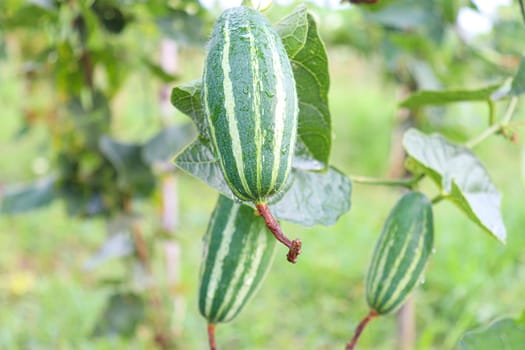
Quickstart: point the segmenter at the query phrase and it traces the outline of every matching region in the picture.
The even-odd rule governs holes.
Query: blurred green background
[[[152,326],[142,321],[132,336],[91,337],[110,295],[120,288],[143,292],[144,286],[132,281],[124,288],[114,284],[130,269],[129,258],[111,259],[88,271],[84,265],[106,240],[106,221],[101,218],[85,219],[68,217],[63,202],[54,201],[51,205],[23,215],[0,216],[0,349],[151,349],[156,347]],[[352,209],[333,226],[306,228],[285,222],[284,229],[291,237],[301,237],[305,249],[297,265],[284,262],[285,248],[279,245],[276,260],[261,290],[234,322],[217,326],[217,338],[221,349],[341,349],[367,310],[364,293],[364,278],[374,245],[388,212],[401,193],[396,189],[353,184]],[[494,136],[475,149],[476,153],[487,167],[503,196],[502,210],[508,233],[508,244],[502,245],[485,233],[447,201],[435,206],[435,250],[420,286],[415,293],[417,336],[416,349],[452,349],[465,331],[505,315],[516,316],[525,308],[525,235],[522,231],[525,226],[525,192],[521,175],[521,146]],[[396,124],[400,89],[394,80],[385,78],[383,56],[365,55],[350,45],[337,44],[337,31],[331,30],[336,10],[311,6],[319,17],[323,37],[328,43],[331,83],[329,99],[334,131],[332,164],[347,174],[383,177],[388,173],[393,129]],[[177,349],[203,349],[207,347],[206,322],[198,313],[196,296],[202,237],[217,196],[215,191],[184,173],[176,171],[179,207],[177,230],[169,238],[180,244],[180,279],[175,290],[166,287],[165,278],[167,271],[163,253],[163,239],[157,238],[159,190],[149,199],[134,202],[142,217],[143,234],[148,242],[154,276],[167,303],[176,295],[178,300],[173,311],[177,330],[174,340]],[[46,122],[37,122],[21,137],[18,132],[25,126],[21,112],[27,104],[45,103],[46,95],[27,97],[21,73],[24,64],[19,53],[11,51],[7,40],[8,54],[0,62],[0,189],[12,184],[28,182],[52,171],[52,147]],[[130,73],[112,101],[111,135],[120,140],[147,140],[160,128],[159,92],[162,84],[145,68]],[[459,142],[476,135],[485,127],[487,110],[484,104],[464,103],[441,110],[440,123],[447,125],[451,137]],[[393,349],[397,334],[395,316],[391,315],[372,322],[360,341],[359,349]],[[205,50],[203,45],[180,45],[176,84],[200,77]],[[455,81],[454,87],[479,87],[480,79],[474,75],[470,81]],[[268,15],[273,22],[289,10],[275,5]],[[172,123],[185,123],[186,117],[173,109]],[[421,187],[430,194],[436,193],[435,187],[425,180]],[[525,107],[521,102],[516,119],[523,119]],[[125,40],[135,40],[133,31],[127,31]],[[500,117],[505,105],[497,104],[496,109]],[[349,14],[337,20],[351,20],[355,15]],[[8,40],[16,41],[16,32]]]

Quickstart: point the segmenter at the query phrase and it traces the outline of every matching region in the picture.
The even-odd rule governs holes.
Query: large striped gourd
[[[235,202],[221,195],[213,212],[204,241],[204,259],[201,268],[201,275],[199,295],[199,308],[201,313],[211,324],[230,321],[237,315],[246,303],[254,294],[261,284],[272,263],[275,249],[275,240],[265,228],[264,222],[254,215],[253,208]]]
[[[292,69],[284,47],[278,35],[264,16],[255,10],[245,7],[237,7],[226,10],[215,23],[210,42],[203,75],[202,96],[210,137],[226,181],[234,194],[242,200],[265,203],[268,197],[282,189],[290,172],[296,137],[298,105],[294,79]]]
[[[381,234],[375,248],[366,283],[366,291],[367,301],[371,309],[380,314],[385,314],[395,309],[403,303],[408,295],[420,279],[432,250],[433,244],[433,222],[432,205],[426,196],[419,192],[409,192],[400,199],[392,210],[386,221]]]

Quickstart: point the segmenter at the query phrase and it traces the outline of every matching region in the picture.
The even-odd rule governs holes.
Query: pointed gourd
[[[199,295],[199,311],[212,324],[230,321],[238,314],[250,298],[254,295],[264,279],[272,263],[275,249],[276,241],[265,228],[264,221],[255,215],[254,209],[231,200],[221,195],[213,212],[204,240],[204,246],[203,263],[201,267]]]
[[[294,78],[292,68],[281,39],[264,16],[255,10],[242,6],[225,10],[216,21],[208,48],[202,84],[202,99],[212,146],[219,160],[220,166],[225,179],[234,194],[241,200],[259,203],[265,203],[270,196],[280,191],[285,184],[290,171],[296,139],[298,104]]]
[[[433,222],[432,205],[428,198],[420,192],[409,192],[400,199],[392,210],[384,225],[382,232],[377,242],[368,273],[366,284],[366,297],[370,308],[379,314],[385,314],[391,312],[401,305],[420,280],[428,259],[432,253],[433,241]]]

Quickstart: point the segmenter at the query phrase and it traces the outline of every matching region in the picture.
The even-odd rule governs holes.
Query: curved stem
[[[447,197],[446,196],[445,194],[440,194],[436,196],[431,200],[431,203],[434,205],[438,203]]]
[[[352,182],[360,184],[373,185],[377,185],[395,187],[404,187],[410,189],[421,180],[425,176],[422,174],[413,178],[398,180],[377,178],[362,176],[355,176],[349,175]]]
[[[495,107],[494,103],[492,99],[488,99],[487,104],[488,102],[489,114],[489,126],[493,125],[495,122]]]
[[[285,236],[277,220],[273,216],[270,211],[266,203],[256,203],[256,207],[260,215],[264,218],[266,226],[275,237],[279,241],[290,249],[287,255],[287,260],[292,263],[296,263],[297,257],[301,252],[302,243],[299,239],[291,240]]]
[[[208,334],[209,344],[210,350],[217,350],[217,347],[215,337],[215,325],[213,324],[208,324],[207,328]]]
[[[472,148],[480,143],[490,136],[497,133],[501,132],[505,128],[512,118],[514,112],[517,105],[518,99],[517,97],[513,97],[511,100],[503,118],[498,122],[494,124],[490,127],[477,136],[465,143],[466,148]]]
[[[519,0],[521,12],[521,17],[523,17],[523,21],[525,22],[525,6],[523,4],[523,0]]]
[[[360,336],[364,329],[371,320],[375,317],[379,315],[375,310],[371,309],[367,316],[360,322],[355,331],[352,340],[347,344],[346,349],[347,350],[353,350],[356,344],[360,337]]]

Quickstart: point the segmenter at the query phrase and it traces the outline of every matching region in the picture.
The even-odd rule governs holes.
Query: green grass
[[[103,220],[79,220],[66,217],[62,203],[55,203],[49,207],[24,216],[0,217],[0,349],[149,349],[153,347],[151,329],[146,325],[141,326],[133,339],[90,337],[96,320],[113,288],[100,281],[122,277],[128,272],[129,260],[112,260],[92,271],[83,270],[83,265],[104,241],[105,229]],[[217,327],[217,338],[222,349],[340,349],[350,337],[357,323],[367,312],[364,291],[364,278],[373,247],[389,210],[400,193],[393,189],[354,185],[351,211],[331,227],[304,228],[296,225],[283,224],[290,237],[301,236],[305,251],[295,266],[285,262],[286,249],[280,246],[275,262],[262,289],[235,321]],[[504,247],[472,223],[450,203],[440,203],[435,209],[436,251],[426,272],[424,283],[416,290],[417,349],[451,349],[465,330],[504,315],[515,315],[524,307],[525,283],[525,236],[521,231],[525,224],[523,199],[525,194],[519,175],[520,148],[495,138],[489,140],[477,150],[504,195],[503,210],[509,234],[508,244]],[[345,50],[331,50],[332,83],[330,99],[335,135],[332,160],[335,166],[347,173],[383,177],[388,168],[391,132],[396,111],[396,88],[380,80],[374,62],[366,63]],[[202,235],[216,199],[216,193],[197,180],[178,172],[180,220],[175,238],[181,247],[180,285],[176,290],[183,302],[176,313],[182,316],[182,331],[177,340],[180,349],[206,349],[205,322],[198,313],[196,296]],[[0,122],[0,181],[3,185],[35,178],[34,161],[39,158],[50,159],[45,130],[41,125],[24,138],[13,140],[12,136],[20,126],[21,85],[13,71],[0,65],[0,73],[11,83],[0,85],[0,99],[4,113]],[[142,78],[137,75],[116,102],[117,116],[112,133],[124,139],[143,139],[155,130],[146,113],[157,114],[155,83],[148,92],[140,84]],[[375,320],[364,333],[359,345],[361,349],[393,349],[396,336],[395,315]],[[136,203],[144,217],[144,234],[151,239],[158,224],[158,214],[153,203]],[[152,247],[156,279],[163,281],[165,273],[161,240]],[[196,52],[182,61],[185,79],[193,79],[199,75],[194,64]],[[423,188],[431,193],[436,192],[434,186],[425,181]]]

